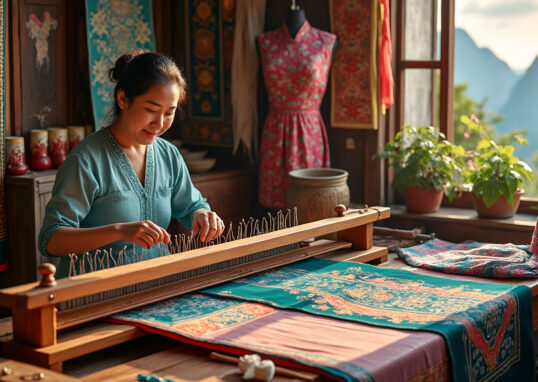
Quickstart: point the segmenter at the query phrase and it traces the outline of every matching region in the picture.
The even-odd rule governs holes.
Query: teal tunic
[[[145,177],[144,186],[139,180],[127,156],[106,127],[87,137],[75,147],[58,170],[50,202],[46,205],[45,217],[39,236],[39,250],[45,256],[59,258],[49,254],[46,250],[47,243],[56,231],[65,227],[88,228],[117,223],[149,220],[166,229],[172,217],[178,219],[186,228],[191,229],[193,213],[200,208],[209,209],[209,205],[192,183],[185,163],[176,147],[163,139],[157,138],[151,145],[147,146]],[[114,242],[100,249],[111,250],[116,259],[119,251],[126,247],[130,258],[133,250],[142,253],[142,247],[125,242]],[[60,255],[60,262],[57,272],[57,277],[66,277],[69,270],[69,257]],[[155,257],[161,248],[154,246],[151,253],[145,252],[146,257]]]

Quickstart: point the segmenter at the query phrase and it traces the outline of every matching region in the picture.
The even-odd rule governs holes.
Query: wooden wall
[[[85,18],[84,0],[23,0],[10,2],[11,68],[11,127],[8,134],[27,136],[30,129],[39,127],[35,118],[29,117],[42,102],[43,96],[56,99],[55,110],[49,117],[46,127],[71,124],[93,124],[91,104]],[[381,117],[379,131],[334,128],[330,126],[330,85],[321,106],[321,112],[327,127],[333,167],[347,170],[350,174],[349,181],[352,203],[380,204],[385,201],[385,184],[380,162],[371,160],[371,156],[381,148],[385,140],[385,118]],[[55,76],[46,83],[32,76],[28,57],[34,52],[29,45],[26,23],[29,13],[34,12],[41,18],[46,7],[52,7],[57,11],[58,28],[53,34],[50,69],[55,71]],[[154,24],[157,50],[173,55],[180,64],[184,61],[184,26],[182,20],[183,0],[153,0]],[[330,30],[328,0],[307,1],[299,0],[298,4],[303,8],[310,23],[319,29]],[[267,0],[265,30],[280,28],[290,5],[290,0]],[[234,155],[229,147],[210,147],[211,155],[217,157],[219,165],[224,168],[250,167],[247,156],[240,152]],[[260,132],[269,107],[262,76],[260,72],[259,85]],[[173,130],[166,137],[174,137]]]

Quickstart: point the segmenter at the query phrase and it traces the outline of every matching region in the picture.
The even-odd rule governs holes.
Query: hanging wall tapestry
[[[151,0],[86,0],[86,17],[89,57],[90,79],[94,120],[96,130],[105,125],[107,116],[113,105],[113,84],[109,79],[108,70],[112,67],[119,56],[131,50],[139,48],[144,50],[155,51],[155,45],[152,18]]]
[[[230,83],[235,21],[235,0],[189,0],[185,2],[184,22],[186,27],[185,34],[187,81],[190,90],[188,97],[187,115],[181,125],[181,139],[188,141],[228,145],[232,145]]]
[[[331,95],[331,127],[370,129],[377,129],[377,43],[378,29],[377,0],[330,0],[331,31],[338,36],[339,45],[335,53],[334,62],[332,66]]]
[[[1,170],[0,178],[0,271],[6,270],[8,257],[7,249],[6,218],[5,199],[4,176],[5,172],[4,149],[4,143],[6,123],[6,116],[5,112],[6,108],[5,77],[5,62],[6,32],[5,27],[7,2],[4,0],[0,0],[0,86],[0,172]]]

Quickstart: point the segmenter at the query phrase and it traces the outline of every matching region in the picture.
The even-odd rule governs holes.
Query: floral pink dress
[[[270,109],[264,124],[262,135],[259,187],[259,200],[262,205],[272,208],[286,208],[286,193],[289,186],[288,172],[295,169],[330,167],[330,157],[327,136],[324,123],[319,109],[327,84],[332,54],[336,36],[330,33],[314,28],[306,20],[294,39],[290,35],[285,24],[282,28],[268,32],[258,37],[262,69],[270,103]]]

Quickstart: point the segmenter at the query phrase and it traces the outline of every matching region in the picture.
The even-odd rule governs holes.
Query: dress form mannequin
[[[257,39],[264,81],[267,88],[270,108],[263,127],[260,151],[259,202],[266,207],[276,209],[286,208],[286,193],[289,186],[288,171],[300,168],[321,168],[330,167],[330,155],[325,125],[319,110],[328,81],[329,71],[336,38],[334,34],[312,27],[306,18],[304,11],[294,6],[293,1],[292,8],[287,13],[282,27],[262,34]]]
[[[286,15],[285,22],[291,37],[294,39],[301,27],[304,23],[306,19],[305,14],[303,9],[297,9],[290,9]]]

